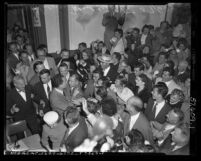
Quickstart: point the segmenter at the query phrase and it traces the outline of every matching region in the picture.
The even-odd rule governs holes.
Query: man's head
[[[80,43],[79,42],[78,49],[81,53],[82,52],[87,48],[87,44],[84,42]]]
[[[17,35],[16,37],[16,41],[19,45],[23,44],[23,40],[24,41],[22,36],[21,35]]]
[[[188,66],[188,62],[184,60],[182,61],[178,64],[178,70],[179,72],[183,72],[186,71],[186,70]]]
[[[178,41],[178,48],[183,51],[188,47],[188,43],[186,39],[184,38],[180,38]]]
[[[67,86],[67,79],[66,81],[65,77],[62,76],[58,74],[54,76],[53,79],[53,85],[54,87],[62,90],[66,88]]]
[[[78,74],[73,74],[69,79],[69,84],[71,88],[74,87],[78,87],[80,83],[79,79],[80,81],[80,79]]]
[[[48,50],[47,45],[43,44],[41,44],[37,47],[40,48],[42,48],[45,52],[46,55],[48,52]]]
[[[33,51],[33,48],[31,44],[27,44],[25,45],[25,49],[30,55]]]
[[[114,36],[118,38],[119,40],[122,36],[123,38],[123,30],[121,29],[115,29],[114,34]]]
[[[133,27],[133,31],[132,34],[134,37],[138,37],[140,33],[140,29],[135,27],[134,29]]]
[[[71,106],[69,106],[64,114],[64,118],[66,123],[69,127],[73,127],[74,126],[79,122],[80,116],[79,110],[75,107]]]
[[[149,26],[148,25],[144,25],[142,29],[142,33],[146,35],[149,33]]]
[[[82,56],[83,60],[85,60],[89,59],[89,56],[85,50],[82,52]]]
[[[181,124],[175,128],[175,130],[171,133],[172,135],[172,141],[176,143],[176,145],[184,146],[185,145],[189,143],[190,135],[190,130],[187,124],[183,123]]]
[[[9,45],[9,49],[11,53],[15,53],[18,54],[17,46],[15,42],[11,42]]]
[[[127,83],[127,79],[123,76],[119,75],[119,77],[118,75],[115,81],[115,86],[117,89],[121,89],[125,87]]]
[[[26,62],[29,61],[28,57],[28,53],[26,51],[22,51],[19,53],[19,57],[22,62]]]
[[[167,82],[173,79],[174,73],[174,69],[173,69],[169,67],[165,67],[163,70],[162,77],[163,82]]]
[[[104,54],[100,56],[99,55],[98,59],[100,62],[102,69],[104,70],[109,67],[111,62],[112,62],[112,57],[109,55]]]
[[[168,102],[172,105],[176,104],[180,102],[183,102],[185,98],[185,96],[182,90],[176,89],[174,89],[171,93],[170,98],[170,102]]]
[[[121,58],[121,54],[118,52],[114,52],[113,55],[113,63],[116,64],[120,62]]]
[[[51,79],[50,75],[50,71],[48,69],[44,69],[42,70],[41,70],[39,74],[40,74],[40,78],[43,84],[47,84]]]
[[[25,91],[25,82],[22,76],[21,75],[17,75],[13,77],[13,83],[15,87],[16,88],[21,91]]]
[[[149,25],[149,30],[151,35],[155,37],[155,33],[154,26],[153,25]]]
[[[60,75],[64,76],[65,77],[66,77],[69,71],[68,70],[68,65],[65,63],[61,63],[59,67],[59,71]]]
[[[182,122],[184,118],[184,114],[183,111],[179,110],[181,109],[175,108],[171,110],[170,110],[166,116],[166,120],[168,123],[176,125]]]
[[[114,116],[117,112],[117,107],[115,101],[112,99],[104,99],[103,101],[102,99],[101,105],[102,109],[101,107],[102,110],[101,110],[103,114],[104,114],[110,117]]]
[[[102,70],[98,69],[97,69],[93,71],[93,78],[94,82],[96,82],[97,84],[99,77],[100,79],[103,75],[103,74]]]
[[[37,53],[36,51],[37,55],[37,56],[39,60],[44,61],[46,57],[46,53],[44,49],[40,47],[41,48],[37,48]]]
[[[45,67],[42,61],[36,61],[33,66],[34,71],[37,73],[38,73],[42,70],[46,68]]]
[[[62,49],[61,52],[61,58],[64,59],[68,59],[70,56],[69,50],[65,49]]]
[[[140,74],[144,73],[144,68],[145,68],[143,63],[139,63],[141,62],[137,63],[134,67],[134,70],[135,76],[139,76]]]
[[[163,52],[161,52],[159,53],[158,62],[160,64],[165,64],[165,63],[167,60],[167,54]]]
[[[161,21],[160,26],[161,29],[166,30],[168,28],[169,24],[167,21]]]
[[[164,100],[164,99],[166,96],[168,92],[168,88],[166,84],[165,83],[161,84],[163,83],[159,83],[155,85],[154,85],[152,93],[153,100],[154,98],[156,101],[160,101]]]
[[[131,98],[130,97],[126,103],[126,108],[128,112],[132,115],[133,114],[135,114],[142,111],[143,107],[143,103],[141,99],[139,97],[133,96]]]

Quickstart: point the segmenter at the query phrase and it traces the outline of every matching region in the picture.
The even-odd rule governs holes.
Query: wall
[[[46,28],[47,40],[48,52],[51,53],[56,52],[56,51],[60,52],[61,48],[60,37],[60,33],[59,20],[58,5],[44,5],[44,7],[45,13],[44,11],[45,17],[45,24]]]
[[[103,40],[104,27],[102,25],[102,21],[103,13],[107,12],[107,6],[105,5],[69,5],[68,8],[69,27],[70,45],[70,49],[77,49],[79,43],[85,41],[89,47],[91,42],[97,39]],[[157,27],[159,26],[160,22],[164,20],[165,16],[166,6],[164,5],[156,5],[152,6],[144,5],[129,5],[127,11],[128,11],[123,29],[125,31],[130,27],[137,27],[141,28],[144,24],[151,24]],[[168,15],[168,19],[170,19],[170,16]]]

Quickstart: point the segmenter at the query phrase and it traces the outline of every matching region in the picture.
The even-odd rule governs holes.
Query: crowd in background
[[[141,29],[136,27],[131,28],[125,32],[120,28],[115,29],[114,33],[108,41],[95,40],[88,45],[84,42],[79,42],[77,50],[62,49],[60,53],[48,54],[48,48],[46,44],[41,44],[34,50],[32,41],[26,30],[17,25],[7,31],[7,41],[8,45],[6,67],[6,92],[7,96],[6,115],[13,117],[14,121],[25,120],[32,134],[40,133],[41,139],[41,144],[49,151],[62,151],[66,152],[77,151],[126,152],[144,152],[186,155],[189,155],[189,142],[190,132],[189,128],[190,120],[190,74],[191,44],[186,38],[187,32],[179,30],[175,27],[171,27],[168,22],[162,21],[159,27],[145,24]],[[48,137],[52,144],[49,144]],[[18,138],[23,137],[18,134]]]

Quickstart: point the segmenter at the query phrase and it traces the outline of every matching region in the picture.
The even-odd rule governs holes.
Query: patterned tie
[[[50,92],[50,88],[48,84],[47,85],[47,89],[48,97],[49,99]]]
[[[158,104],[159,103],[157,103],[153,106],[152,111],[154,115],[154,119],[155,118],[156,108]]]

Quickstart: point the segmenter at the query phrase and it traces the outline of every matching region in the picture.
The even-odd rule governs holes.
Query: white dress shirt
[[[32,55],[29,55],[28,58],[31,63],[34,59],[33,53]]]
[[[74,131],[72,130],[76,130],[74,129],[77,128],[79,124],[79,122],[74,126],[69,128],[68,135],[68,136]]]
[[[106,76],[108,73],[110,69],[110,66],[104,70],[103,73],[104,73],[103,76]]]
[[[46,57],[43,63],[46,69],[50,69],[47,59]]]
[[[47,98],[49,98],[48,92],[47,89],[47,85],[48,83],[48,85],[50,89],[51,92],[52,90],[52,85],[50,80],[49,82],[46,84],[43,84],[43,88],[44,87],[46,94]]]
[[[116,46],[113,46],[110,52],[112,54],[115,52],[119,52],[121,55],[125,53],[124,51],[125,49],[124,42],[122,38],[117,42]]]
[[[17,91],[21,96],[24,100],[26,102],[27,101],[26,98],[26,93],[17,89],[16,88]]]
[[[155,117],[155,119],[165,104],[165,100],[159,103],[158,104],[156,107]],[[155,101],[153,108],[154,107],[156,103]]]
[[[142,34],[141,39],[141,44],[144,45],[145,43],[145,42],[147,35]]]
[[[132,129],[138,118],[140,114],[140,112],[139,112],[135,115],[131,116],[129,127],[129,131]]]
[[[63,95],[63,91],[57,88],[54,89],[59,93]]]
[[[18,54],[14,53],[14,55],[19,61],[19,57]]]

